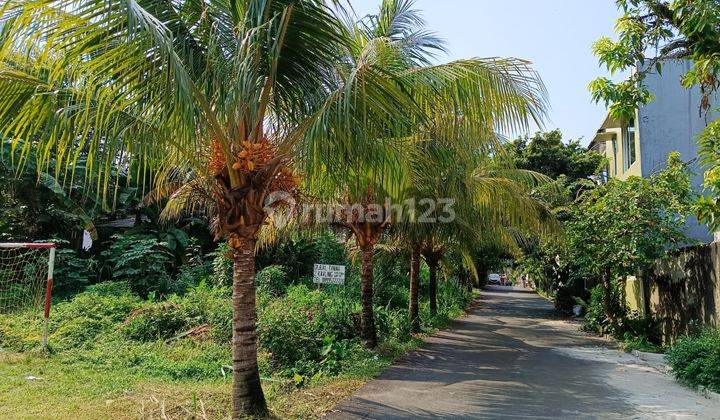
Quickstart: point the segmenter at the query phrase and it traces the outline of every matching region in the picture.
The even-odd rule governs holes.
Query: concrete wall
[[[673,342],[678,336],[686,334],[696,326],[720,326],[720,243],[715,242],[686,248],[677,252],[673,252],[667,260],[657,262],[653,270],[642,276],[642,283],[635,281],[628,282],[626,289],[626,299],[630,307],[634,305],[646,310],[661,321],[664,342]]]
[[[692,161],[692,169],[696,174],[693,178],[693,185],[699,193],[702,189],[702,169],[697,161],[698,151],[697,136],[705,127],[707,123],[719,116],[714,111],[702,116],[700,109],[701,94],[699,88],[685,89],[680,84],[681,77],[693,66],[689,61],[669,61],[662,66],[662,76],[652,72],[645,80],[650,91],[654,96],[654,101],[638,109],[638,131],[640,143],[640,159],[642,163],[642,176],[646,177],[664,168],[669,152],[678,151],[684,161]],[[702,242],[712,242],[713,236],[705,226],[693,219],[688,222],[687,234],[693,238]],[[713,108],[717,107],[720,102],[714,101]]]

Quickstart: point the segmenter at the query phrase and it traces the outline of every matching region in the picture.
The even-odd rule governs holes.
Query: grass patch
[[[158,301],[140,299],[120,284],[103,284],[55,305],[50,326],[49,354],[37,352],[41,329],[40,320],[29,320],[21,314],[0,316],[0,419],[61,418],[84,419],[109,418],[228,418],[230,411],[231,370],[223,367],[231,364],[230,339],[231,310],[229,289],[201,284],[185,294]],[[385,287],[383,299],[394,303],[376,307],[380,344],[374,352],[361,347],[355,324],[360,305],[353,284],[343,289],[314,290],[303,285],[291,286],[280,296],[259,293],[259,364],[265,392],[273,416],[281,418],[312,418],[320,415],[398,358],[422,343],[422,337],[409,334],[404,289]],[[439,313],[431,318],[426,301],[421,308],[425,334],[446,327],[452,319],[462,315],[472,296],[449,282],[441,284]]]
[[[219,371],[216,379],[187,380],[173,380],[171,375],[149,375],[145,369],[115,368],[111,364],[99,367],[97,363],[89,363],[81,357],[69,358],[52,355],[48,357],[36,352],[23,353],[0,351],[0,377],[5,378],[0,384],[0,418],[15,419],[59,419],[141,418],[228,418],[231,409],[230,392],[231,376],[223,378]],[[272,415],[279,418],[315,418],[327,411],[339,401],[355,392],[364,382],[378,374],[400,356],[418,347],[423,342],[419,336],[402,342],[385,341],[368,357],[359,357],[346,364],[342,373],[336,376],[319,378],[304,386],[297,386],[293,380],[282,377],[264,378],[263,385]]]

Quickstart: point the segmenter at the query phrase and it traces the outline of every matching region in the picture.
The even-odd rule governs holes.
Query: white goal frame
[[[45,287],[45,293],[43,318],[43,329],[41,343],[42,350],[45,351],[47,347],[49,321],[52,297],[53,277],[54,264],[55,260],[56,244],[51,242],[46,243],[0,243],[0,249],[24,248],[25,249],[45,249],[49,250],[48,261],[47,279]]]

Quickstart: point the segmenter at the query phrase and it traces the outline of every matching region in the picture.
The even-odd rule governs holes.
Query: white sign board
[[[344,284],[345,276],[345,265],[314,264],[314,283],[323,284],[335,284],[337,285]]]

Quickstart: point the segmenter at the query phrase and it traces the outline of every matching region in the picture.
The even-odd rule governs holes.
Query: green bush
[[[682,382],[695,387],[703,387],[716,392],[720,392],[720,330],[707,330],[696,336],[682,338],[666,351],[667,360],[671,367],[674,375]]]
[[[565,315],[572,314],[573,308],[577,303],[578,297],[582,300],[588,299],[590,297],[588,293],[584,288],[582,284],[582,279],[571,279],[565,284],[558,284],[557,290],[555,291],[554,302],[555,309],[561,314]]]
[[[171,296],[167,301],[153,302],[147,302],[137,309],[131,312],[123,324],[122,331],[125,336],[134,340],[145,341],[165,340],[195,328],[205,329],[209,333],[207,338],[212,339],[220,343],[228,343],[232,336],[232,318],[231,293],[229,288],[208,287],[206,283],[202,282],[189,290],[184,296]]]
[[[195,286],[204,281],[212,280],[214,270],[212,261],[206,261],[202,253],[202,249],[196,238],[189,238],[185,253],[185,262],[180,266],[178,274],[175,280],[170,287],[170,292],[182,295]]]
[[[625,342],[625,347],[645,351],[661,351],[661,339],[660,324],[658,320],[652,316],[648,317],[643,317],[638,313],[633,311],[628,314],[619,320],[619,333]]]
[[[131,294],[127,285],[121,282],[108,282],[92,286],[68,301],[58,303],[53,309],[53,316],[51,316],[51,327],[58,327],[65,322],[84,317],[96,319],[106,319],[111,323],[118,323],[123,322],[131,311],[139,307],[142,301],[137,297]]]
[[[614,331],[609,319],[606,316],[603,306],[603,298],[604,290],[602,285],[598,285],[591,290],[590,300],[589,304],[586,308],[585,322],[583,328],[588,331],[602,334],[621,335],[621,331]],[[616,319],[621,319],[626,315],[621,303],[621,295],[618,283],[613,283],[612,296],[612,302],[611,307]]]
[[[645,317],[634,311],[629,312],[622,306],[620,284],[613,284],[612,310],[617,322],[616,326],[612,325],[605,313],[603,306],[603,287],[599,285],[592,289],[590,301],[586,308],[585,322],[583,328],[588,331],[604,334],[609,334],[622,341],[622,346],[626,351],[635,350],[658,352],[662,351],[660,325],[657,319],[653,317]],[[584,303],[581,299],[577,301]]]
[[[199,285],[189,290],[181,300],[178,300],[178,304],[183,312],[189,329],[192,327],[207,326],[210,330],[210,338],[217,343],[228,344],[232,338],[232,312],[231,297],[232,293],[230,287],[216,287],[208,286],[205,282],[201,282]]]
[[[114,277],[123,281],[103,282],[86,287],[83,292],[54,306],[50,327],[50,350],[67,364],[77,363],[96,369],[122,369],[157,378],[202,380],[221,377],[221,366],[231,364],[232,312],[232,291],[227,280],[219,281],[200,260],[186,259],[186,266],[180,269],[175,285],[162,298],[160,289],[151,287],[148,282],[156,278],[157,271],[168,270],[171,266],[162,252],[159,258],[138,254],[155,252],[157,246],[163,246],[153,238],[144,236],[137,240],[118,239],[106,255],[125,260],[112,262],[118,269]],[[407,268],[400,260],[378,265],[378,293],[376,303],[376,320],[381,342],[377,352],[364,349],[359,338],[360,284],[357,269],[349,265],[345,285],[312,286],[308,277],[298,277],[285,266],[271,265],[257,272],[259,363],[263,375],[292,378],[298,386],[328,375],[373,370],[418,342],[410,333],[407,312]],[[430,317],[426,292],[422,293],[421,314],[425,327],[443,326],[460,313],[471,296],[454,281],[438,283],[438,315]],[[39,321],[29,324],[14,314],[0,316],[0,347],[21,350],[37,348],[42,325]],[[333,235],[327,233],[315,245],[324,262],[341,263],[346,260],[345,251]],[[306,242],[297,242],[298,256],[294,258],[295,270],[306,269],[308,251]],[[220,248],[214,257],[223,276],[228,276],[230,268]]]
[[[92,258],[80,258],[76,250],[65,248],[61,248],[56,251],[56,258],[54,267],[53,292],[54,296],[60,296],[79,291],[96,277],[95,269],[97,262]]]
[[[347,253],[345,247],[338,239],[337,234],[327,231],[316,237],[315,244],[317,255],[317,262],[326,264],[347,265]]]
[[[273,302],[263,310],[258,325],[258,335],[261,347],[268,352],[271,368],[278,370],[290,370],[301,362],[317,361],[319,355],[317,337],[312,334],[311,324],[312,320],[309,313],[291,309],[286,306],[288,302],[281,299]]]
[[[186,264],[180,267],[176,280],[170,284],[169,292],[172,293],[181,295],[186,293],[201,282],[207,280],[212,281],[214,270],[211,262],[200,261],[192,264]]]
[[[103,258],[110,263],[110,268],[113,281],[127,281],[132,291],[145,299],[152,293],[163,295],[170,291],[172,279],[169,273],[175,257],[173,251],[166,242],[161,242],[151,235],[133,234],[113,235],[114,241],[110,248],[102,253]]]
[[[260,309],[258,329],[260,348],[267,353],[270,367],[288,376],[296,374],[303,376],[310,376],[320,372],[333,373],[343,357],[352,346],[349,341],[356,341],[358,329],[354,322],[354,312],[360,308],[357,303],[340,298],[332,292],[313,290],[304,285],[297,285],[288,287],[286,296],[270,301]]]
[[[117,331],[118,327],[132,311],[139,308],[142,303],[140,299],[130,293],[127,285],[120,283],[106,283],[90,287],[70,300],[58,303],[54,308],[50,320],[50,343],[57,350],[71,349],[83,346],[91,346],[97,337],[112,335]]]
[[[125,336],[131,339],[141,341],[152,341],[171,338],[183,330],[187,325],[185,313],[174,301],[170,300],[159,303],[148,303],[130,313],[128,317],[123,324],[122,331]]]
[[[220,286],[225,286],[232,285],[233,261],[230,257],[231,250],[230,249],[226,242],[221,242],[218,246],[216,250],[210,254],[212,261],[212,284]]]
[[[297,279],[313,274],[313,264],[318,262],[318,253],[315,238],[299,237],[295,237],[277,243],[259,251],[256,257],[256,268],[259,270],[265,267],[276,264],[280,262],[286,267],[286,271],[291,278]]]
[[[256,280],[257,288],[261,291],[275,296],[279,296],[284,293],[288,285],[288,277],[285,266],[280,265],[271,265],[264,268],[256,274]]]

